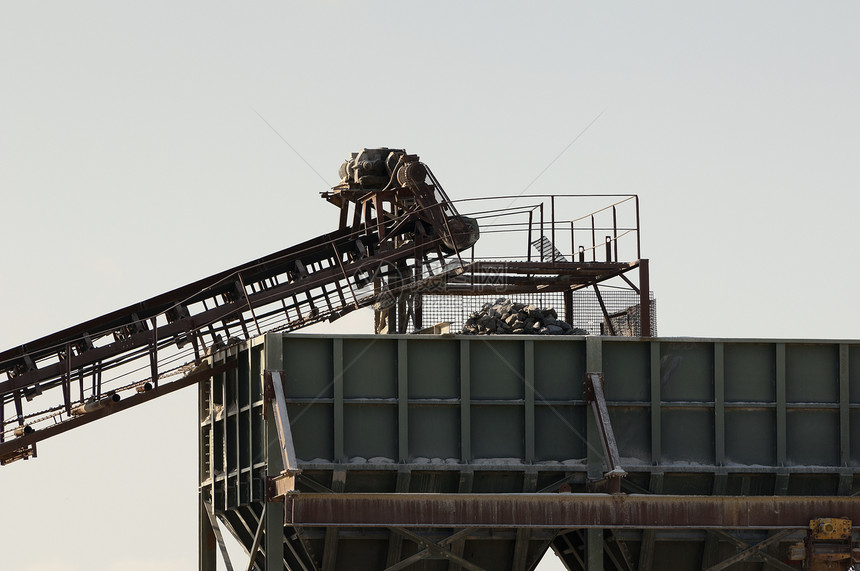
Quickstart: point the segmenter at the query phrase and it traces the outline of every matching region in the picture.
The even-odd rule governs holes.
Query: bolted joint
[[[264,377],[263,395],[266,402],[268,403],[275,399],[276,397],[275,391],[272,378],[272,373],[279,373],[283,379],[285,373],[283,370],[271,369],[273,370],[268,369],[264,371],[263,379]]]
[[[266,481],[266,501],[271,502],[284,502],[285,496],[299,493],[295,488],[296,477],[301,473],[301,470],[286,470],[276,476],[267,476]]]

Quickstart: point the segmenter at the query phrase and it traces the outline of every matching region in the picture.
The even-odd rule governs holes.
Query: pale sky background
[[[331,186],[341,160],[362,147],[404,147],[427,161],[452,198],[518,193],[601,112],[601,118],[529,189],[530,193],[639,193],[642,202],[643,256],[651,259],[660,335],[673,336],[858,339],[857,253],[860,170],[860,2],[502,2],[478,5],[363,2],[3,2],[0,6],[0,257],[0,349],[6,349],[334,229],[338,212],[317,196],[327,185],[256,115],[259,111]],[[39,458],[0,468],[0,568],[19,570],[184,570],[197,568],[196,392],[189,389],[39,444]],[[369,331],[370,327],[337,323],[339,332]]]

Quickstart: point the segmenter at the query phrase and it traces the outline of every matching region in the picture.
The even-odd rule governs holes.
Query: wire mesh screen
[[[602,335],[641,336],[641,318],[639,304],[639,294],[631,289],[601,289],[601,296],[606,307],[606,311],[610,318],[607,322],[596,293],[592,290],[577,290],[572,293],[572,327],[584,329],[593,335]],[[443,322],[451,323],[451,331],[459,332],[471,313],[480,311],[485,304],[494,304],[500,295],[457,296],[451,295],[424,295],[422,300],[423,322],[426,327]],[[541,309],[554,308],[561,319],[564,315],[564,301],[562,292],[547,292],[543,293],[514,294],[505,297],[516,303],[533,304]],[[651,291],[651,331],[653,336],[657,336],[656,301]]]

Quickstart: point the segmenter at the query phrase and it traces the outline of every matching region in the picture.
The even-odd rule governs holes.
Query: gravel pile
[[[507,298],[498,298],[494,304],[487,303],[478,311],[470,314],[463,327],[463,334],[470,335],[512,334],[555,335],[588,335],[587,331],[574,327],[560,319],[553,308],[542,309],[532,304],[528,305],[514,302]]]

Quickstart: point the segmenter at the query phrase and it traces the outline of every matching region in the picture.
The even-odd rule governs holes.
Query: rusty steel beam
[[[194,315],[179,319],[158,328],[159,338],[173,338],[190,330],[196,331],[208,325],[242,312],[249,307],[243,299],[221,305]],[[343,277],[342,270],[336,266],[315,273],[306,279],[260,291],[250,296],[252,304],[262,306],[285,298],[321,287]],[[148,345],[153,334],[151,331],[143,331],[127,338],[101,347],[94,348],[72,358],[71,367],[75,369],[95,363],[138,347]],[[50,379],[61,376],[67,365],[58,362],[39,369],[34,369],[5,381],[0,381],[0,394],[19,389]],[[409,253],[401,251],[393,251],[375,256],[372,261],[380,263],[395,262]],[[349,275],[355,275],[368,261],[360,260],[349,264],[345,268]]]
[[[76,343],[80,341],[83,335],[95,331],[101,332],[110,331],[133,323],[132,316],[137,316],[140,321],[159,315],[183,299],[188,305],[205,298],[209,295],[219,295],[228,290],[232,277],[239,273],[254,280],[278,273],[292,261],[298,257],[308,256],[314,259],[324,255],[332,242],[347,241],[357,238],[360,234],[347,230],[340,230],[301,243],[270,255],[216,274],[138,303],[52,334],[0,353],[0,364],[5,365],[29,354],[38,357],[53,353],[55,348],[68,342]]]
[[[639,266],[639,261],[629,262],[572,262],[500,261],[479,260],[470,265],[477,271],[531,273],[544,273],[551,275],[577,274],[583,272],[589,272],[601,274],[614,271],[619,272],[626,272]]]
[[[427,291],[435,295],[453,295],[464,296],[471,295],[531,293],[538,291],[555,291],[568,292],[588,287],[618,276],[624,277],[624,273],[639,268],[639,261],[630,263],[560,262],[551,263],[533,262],[497,262],[478,260],[466,265],[462,274],[450,278],[443,287]]]
[[[433,527],[631,528],[636,529],[680,528],[685,529],[807,529],[810,519],[837,514],[860,522],[860,497],[800,496],[795,497],[755,496],[702,496],[598,494],[436,494],[394,493],[306,494],[298,493],[285,496],[285,523],[290,526]]]

